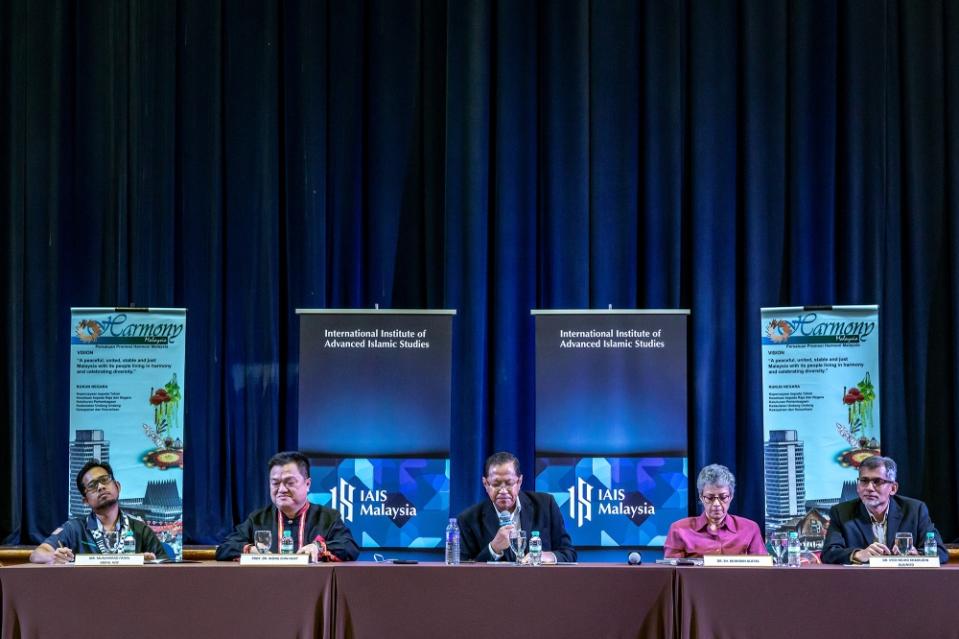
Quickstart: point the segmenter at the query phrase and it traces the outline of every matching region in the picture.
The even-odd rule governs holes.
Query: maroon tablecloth
[[[688,639],[763,637],[816,639],[869,637],[906,639],[959,637],[959,569],[948,567],[932,569],[877,569],[865,567],[811,566],[800,568],[678,568],[676,584],[680,636]]]
[[[95,637],[102,639],[201,637],[212,639],[231,637],[310,638],[330,636],[329,609],[334,571],[330,565],[303,567],[241,567],[235,563],[211,563],[133,567],[21,566],[0,568],[2,599],[2,638],[8,639],[20,637],[39,638]]]
[[[469,637],[571,637],[584,638],[647,637],[660,639],[674,637],[673,568],[652,566],[632,567],[603,564],[568,566],[526,567],[481,564],[452,567],[440,564],[398,565],[343,564],[335,568],[334,613],[334,634],[340,638]]]
[[[959,569],[887,569],[816,567],[797,569],[631,567],[600,564],[559,567],[544,567],[345,564],[286,568],[242,568],[235,564],[208,563],[136,568],[97,568],[26,566],[0,568],[3,637],[272,637],[389,637],[476,636],[565,637],[802,638],[897,637],[959,637]]]

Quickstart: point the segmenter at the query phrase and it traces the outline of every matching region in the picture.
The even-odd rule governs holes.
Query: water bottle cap
[[[540,536],[540,532],[536,530],[535,530],[531,532],[531,535],[534,537],[538,537]]]
[[[449,518],[449,522],[452,524],[457,522],[457,519],[455,518]]]
[[[284,533],[284,538],[288,537],[292,537],[292,531],[288,530],[285,530]]]
[[[926,537],[929,538],[934,539],[935,536],[933,532],[932,533],[931,531],[926,533]]]
[[[789,537],[792,538],[798,538],[798,532],[794,531],[793,531],[789,533]]]

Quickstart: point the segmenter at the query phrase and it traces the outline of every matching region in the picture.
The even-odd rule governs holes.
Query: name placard
[[[79,554],[75,556],[75,565],[82,566],[140,566],[144,565],[144,554]]]
[[[240,566],[305,566],[309,565],[309,555],[305,554],[290,554],[286,555],[278,554],[244,554],[240,556]]]
[[[773,567],[772,557],[768,555],[705,555],[703,558],[703,565],[707,567]]]
[[[870,557],[869,568],[940,568],[940,562],[938,557],[911,555],[878,556]]]

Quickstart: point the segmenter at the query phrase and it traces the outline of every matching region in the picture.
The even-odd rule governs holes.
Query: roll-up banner
[[[336,508],[362,548],[441,548],[449,514],[452,318],[456,311],[297,309],[300,319],[299,408],[299,449],[311,458],[312,474],[310,502]]]
[[[90,510],[75,487],[76,474],[88,460],[95,459],[110,463],[121,486],[120,508],[125,513],[143,520],[151,527],[172,556],[180,557],[182,553],[182,503],[184,436],[185,309],[120,308],[71,308],[71,323],[69,481],[68,486],[70,517],[85,516]]]
[[[838,502],[857,498],[855,483],[858,465],[867,457],[880,453],[880,403],[878,306],[813,307],[761,308],[761,325],[764,440],[765,512],[767,533],[797,531],[805,551],[821,551],[830,507]]]
[[[557,501],[576,547],[662,547],[671,522],[688,516],[687,416],[687,310],[534,311],[536,338],[536,490],[552,493]]]

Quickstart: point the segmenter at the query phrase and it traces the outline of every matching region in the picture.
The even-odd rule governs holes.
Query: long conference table
[[[727,638],[770,637],[959,637],[959,570],[948,566],[937,569],[879,569],[831,566],[789,568],[720,568],[586,564],[535,568],[480,564],[451,567],[436,563],[405,565],[359,563],[293,567],[243,567],[230,563],[205,562],[141,567],[14,566],[0,569],[2,596],[2,637],[117,637],[207,637],[340,637],[584,637]]]

